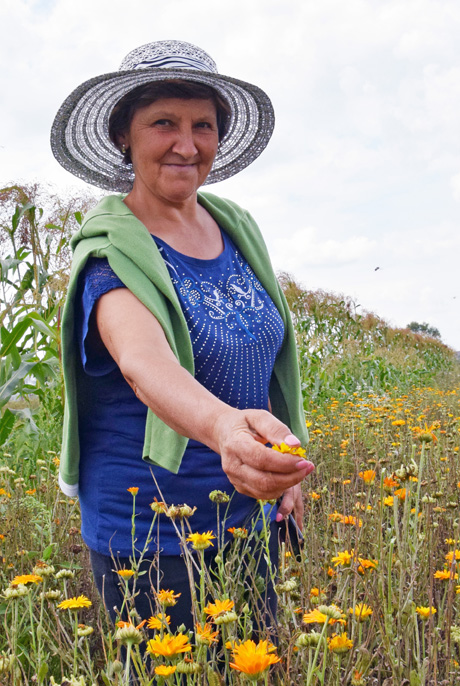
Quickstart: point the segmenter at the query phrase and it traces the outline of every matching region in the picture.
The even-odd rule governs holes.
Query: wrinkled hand
[[[265,410],[237,410],[230,408],[217,417],[214,427],[217,451],[221,455],[222,466],[230,481],[238,492],[259,499],[277,499],[290,488],[300,483],[315,468],[312,463],[293,455],[278,452],[266,447],[266,443],[279,445],[283,442],[293,447],[300,446],[300,441],[292,435],[289,428]]]
[[[297,484],[286,491],[283,496],[276,516],[276,521],[279,522],[286,518],[292,513],[298,526],[302,531],[304,523],[303,521],[304,511],[304,504],[302,494],[301,485]]]

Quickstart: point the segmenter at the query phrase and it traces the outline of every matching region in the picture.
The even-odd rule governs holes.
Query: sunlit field
[[[2,283],[0,374],[0,678],[1,686],[127,684],[258,684],[422,686],[460,683],[460,580],[460,522],[458,515],[460,488],[460,378],[455,354],[438,340],[392,328],[374,315],[357,312],[351,300],[335,294],[306,292],[287,274],[280,277],[297,327],[306,420],[311,437],[304,454],[317,468],[304,484],[305,515],[301,542],[293,535],[281,541],[279,567],[270,567],[264,579],[255,573],[257,558],[268,558],[270,530],[263,504],[248,529],[232,530],[232,540],[224,545],[225,515],[229,494],[212,491],[217,523],[209,532],[194,529],[194,502],[174,503],[152,499],[151,541],[136,539],[136,498],[140,489],[153,489],[151,484],[125,483],[132,497],[133,551],[130,568],[117,569],[125,600],[117,627],[111,626],[92,583],[87,551],[81,539],[79,505],[61,494],[57,485],[62,412],[59,355],[59,309],[65,289],[68,238],[75,216],[64,225],[58,213],[51,219],[10,189],[3,206],[11,213],[1,232]],[[156,570],[157,524],[165,516],[173,519],[191,572],[195,631],[170,626],[167,610],[178,600],[173,579],[162,579]],[[152,589],[151,616],[139,617],[131,610],[144,558],[154,559],[148,571]],[[271,617],[261,600],[269,583],[276,587],[278,614]],[[46,242],[45,223],[52,224],[52,240]]]

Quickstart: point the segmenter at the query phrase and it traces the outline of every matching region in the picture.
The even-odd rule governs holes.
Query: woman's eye
[[[213,128],[211,123],[209,122],[204,121],[202,122],[198,122],[196,126],[198,127],[196,128],[206,128],[211,129]]]
[[[159,119],[161,120],[156,120],[154,123],[154,125],[161,126],[168,126],[172,124],[173,123],[169,120],[165,119]]]

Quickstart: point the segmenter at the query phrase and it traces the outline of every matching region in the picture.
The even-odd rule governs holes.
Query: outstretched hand
[[[315,469],[311,462],[288,453],[281,453],[266,447],[267,442],[278,446],[283,442],[292,447],[300,446],[300,441],[292,435],[288,427],[265,410],[237,410],[230,408],[218,415],[214,426],[217,448],[222,460],[222,466],[229,479],[237,491],[257,499],[273,499],[278,498],[289,489],[299,483]]]

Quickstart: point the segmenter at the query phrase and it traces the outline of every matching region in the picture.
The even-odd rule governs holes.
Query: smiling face
[[[216,155],[219,141],[217,123],[216,108],[212,100],[164,98],[135,111],[128,134],[119,137],[119,143],[125,145],[130,151],[135,177],[133,192],[138,199],[154,198],[170,204],[182,203],[191,197],[195,198],[197,189],[202,185],[209,173]]]

